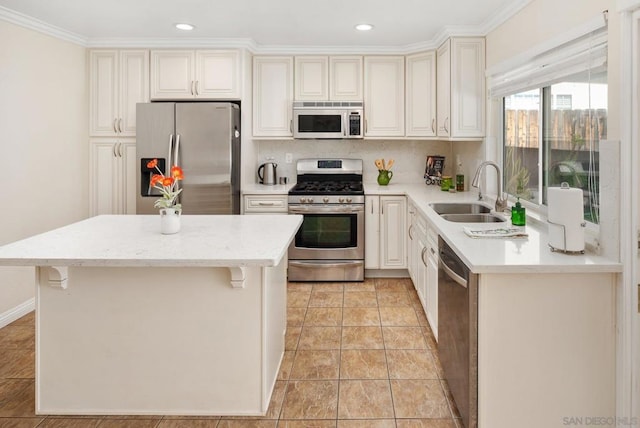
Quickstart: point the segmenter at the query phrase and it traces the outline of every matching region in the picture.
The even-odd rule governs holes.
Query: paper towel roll
[[[562,183],[561,187],[548,187],[548,194],[549,245],[554,249],[574,252],[584,251],[584,230],[583,207],[583,190],[575,188],[570,188],[567,183]]]

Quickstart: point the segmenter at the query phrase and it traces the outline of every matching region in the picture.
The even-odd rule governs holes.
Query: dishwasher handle
[[[467,288],[468,284],[467,280],[463,277],[459,275],[450,267],[446,263],[446,255],[444,258],[443,255],[444,255],[441,251],[441,256],[439,262],[440,266],[447,276],[458,284],[466,288]]]

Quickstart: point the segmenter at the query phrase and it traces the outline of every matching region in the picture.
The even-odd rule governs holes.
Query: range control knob
[[[339,204],[340,203],[344,203],[345,201],[345,199],[341,197],[338,199]]]
[[[351,203],[353,199],[351,198],[346,198],[346,202],[349,203]]]
[[[329,198],[328,197],[324,197],[323,200],[324,203],[328,203],[329,202]]]
[[[301,197],[300,200],[299,198],[300,203],[304,203],[306,202],[306,198]]]
[[[307,201],[307,203],[311,203],[309,204],[313,203],[314,199],[313,201],[313,198],[308,198]]]

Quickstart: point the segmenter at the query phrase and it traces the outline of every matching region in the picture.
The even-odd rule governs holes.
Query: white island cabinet
[[[161,235],[159,216],[96,216],[95,217],[30,238],[0,247],[0,266],[36,266],[36,414],[103,414],[262,415],[266,413],[283,355],[286,323],[286,273],[287,249],[302,221],[302,216],[183,216],[181,232],[173,235]]]

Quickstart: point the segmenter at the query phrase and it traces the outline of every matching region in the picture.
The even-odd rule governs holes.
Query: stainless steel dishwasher
[[[476,428],[478,416],[478,385],[477,336],[478,274],[472,274],[470,270],[443,239],[439,236],[438,303],[438,352],[443,370],[450,389],[466,428]]]

